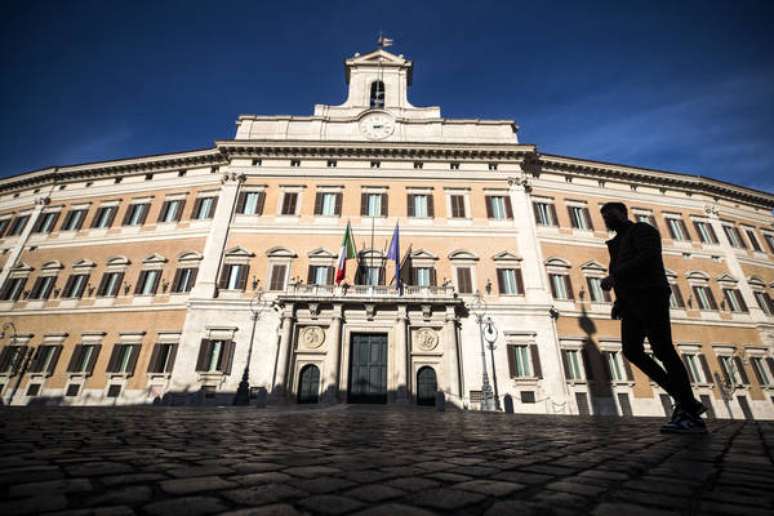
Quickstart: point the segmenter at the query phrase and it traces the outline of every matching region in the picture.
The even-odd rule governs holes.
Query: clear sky
[[[396,40],[391,50],[415,60],[414,82],[409,94],[414,106],[438,105],[445,117],[504,118],[517,120],[521,142],[535,144],[544,152],[709,176],[772,192],[774,186],[774,1],[620,1],[600,2],[502,1],[266,2],[250,1],[64,1],[5,0],[0,7],[0,177],[44,167],[210,147],[215,139],[232,139],[238,114],[311,114],[314,103],[339,104],[346,94],[342,61],[356,52],[372,51],[379,29]]]

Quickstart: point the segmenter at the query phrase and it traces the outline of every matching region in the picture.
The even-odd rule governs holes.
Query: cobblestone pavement
[[[602,515],[672,514],[743,514],[747,516],[774,514],[774,422],[712,421],[708,436],[663,436],[657,432],[662,420],[629,418],[542,416],[446,412],[415,408],[341,405],[322,409],[188,408],[7,408],[0,410],[0,514],[180,514],[193,515],[217,513],[267,515],[329,514],[405,515],[450,514],[589,514]]]

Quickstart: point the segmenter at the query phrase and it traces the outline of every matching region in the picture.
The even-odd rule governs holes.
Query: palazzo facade
[[[774,418],[774,308],[769,294],[774,284],[774,194],[702,177],[541,153],[535,145],[520,143],[513,120],[444,119],[438,107],[413,107],[407,98],[414,64],[403,57],[380,49],[345,61],[348,96],[343,105],[316,105],[312,116],[239,116],[235,136],[208,149],[45,169],[0,179],[0,394],[5,405],[230,404],[243,383],[254,403],[436,403],[441,394],[450,407],[480,409],[484,367],[501,410],[525,413],[660,415],[670,412],[669,396],[622,357],[618,322],[610,319],[611,298],[598,284],[606,274],[608,237],[598,208],[607,201],[625,202],[632,218],[655,225],[661,234],[672,294],[673,337],[698,395],[710,409],[709,418]],[[346,223],[350,222],[358,257],[349,261],[345,281],[335,285],[334,274]],[[400,224],[400,277],[386,252],[396,224]],[[495,343],[490,350],[479,321]]]

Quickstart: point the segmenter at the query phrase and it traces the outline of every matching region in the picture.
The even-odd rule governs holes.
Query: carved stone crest
[[[423,351],[432,351],[438,346],[439,340],[437,332],[429,328],[423,328],[417,331],[415,338],[416,343],[419,349]]]
[[[307,326],[301,332],[300,339],[301,343],[305,348],[314,349],[319,348],[323,344],[325,337],[324,331],[318,326]]]

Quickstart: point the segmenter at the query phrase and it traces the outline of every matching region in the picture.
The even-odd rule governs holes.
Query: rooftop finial
[[[389,38],[383,35],[382,31],[380,30],[378,39],[377,40],[377,44],[380,49],[384,49],[385,48],[393,45],[394,41],[392,38]]]

